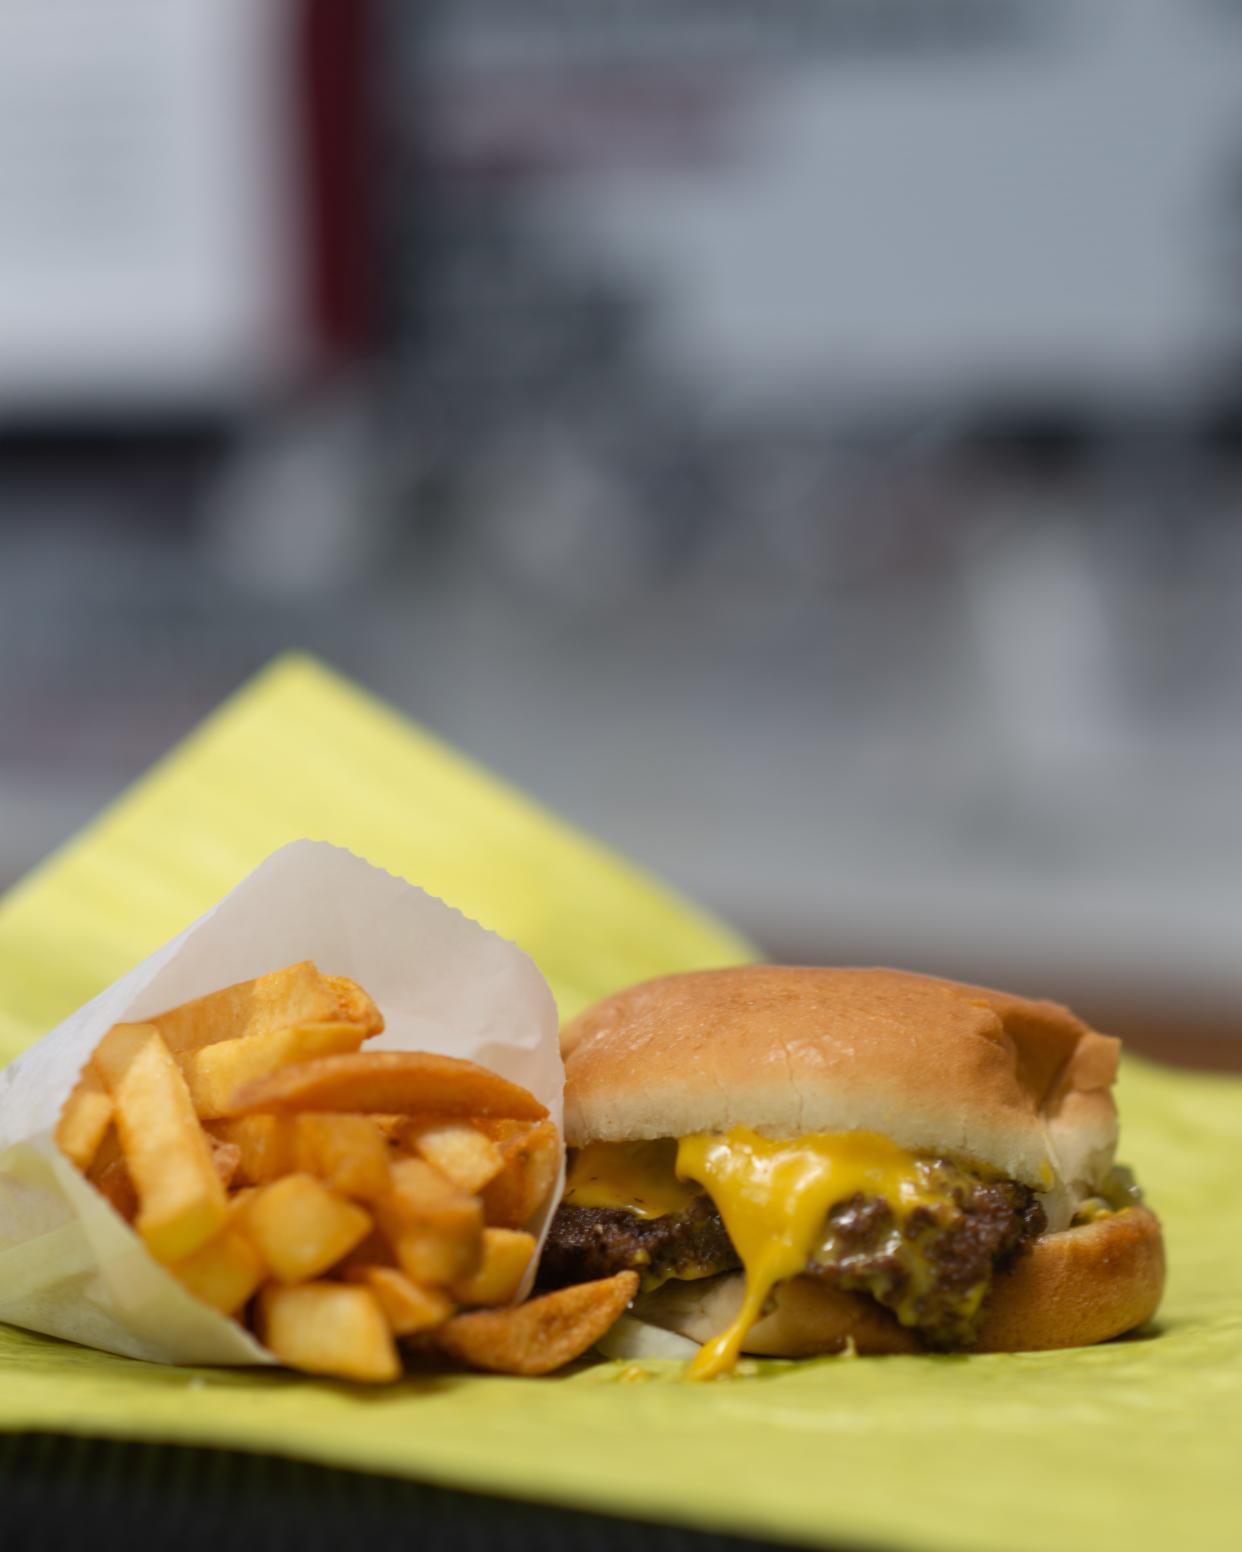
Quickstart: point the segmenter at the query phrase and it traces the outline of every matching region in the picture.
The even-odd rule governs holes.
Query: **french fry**
[[[388,1238],[376,1227],[345,1255],[334,1269],[334,1276],[349,1278],[358,1267],[380,1266],[395,1268],[397,1264],[395,1253]]]
[[[336,1001],[336,1010],[328,1018],[332,1020],[356,1024],[365,1027],[369,1038],[382,1032],[385,1026],[383,1017],[373,1000],[360,985],[348,977],[329,976],[322,978],[325,986]]]
[[[246,1236],[235,1228],[229,1227],[190,1256],[169,1266],[169,1270],[196,1297],[226,1315],[234,1315],[253,1296],[263,1279],[264,1269],[260,1256]]]
[[[100,1168],[93,1177],[92,1182],[97,1190],[109,1203],[117,1214],[132,1224],[137,1216],[139,1208],[138,1197],[127,1166],[118,1149],[116,1155]]]
[[[635,1296],[638,1286],[637,1273],[626,1271],[598,1281],[574,1285],[501,1310],[481,1310],[455,1316],[429,1334],[414,1339],[419,1349],[433,1351],[475,1368],[508,1374],[530,1376],[546,1374],[583,1355],[611,1326]]]
[[[386,1143],[396,1147],[400,1142],[401,1136],[407,1125],[410,1118],[404,1116],[379,1113],[370,1113],[370,1118],[379,1130]]]
[[[296,1170],[296,1117],[257,1115],[213,1121],[206,1125],[206,1133],[215,1143],[238,1147],[240,1156],[232,1183],[245,1186],[263,1185]]]
[[[478,1116],[473,1118],[472,1123],[478,1130],[500,1145],[508,1144],[517,1139],[525,1138],[531,1128],[532,1123],[513,1119]]]
[[[84,1172],[87,1179],[94,1183],[105,1169],[116,1161],[123,1159],[119,1135],[114,1121],[106,1130],[102,1139],[92,1158],[91,1162]]]
[[[237,1144],[221,1141],[206,1133],[214,1167],[226,1190],[231,1186],[240,1166],[241,1158],[241,1149]]]
[[[112,1098],[122,1151],[140,1203],[136,1228],[156,1258],[166,1262],[184,1260],[221,1230],[228,1216],[225,1194],[180,1071],[154,1025],[116,1025],[99,1044],[93,1060]]]
[[[541,1373],[573,1357],[610,1323],[619,1281],[562,1291],[530,1306],[515,1325],[499,1307],[515,1299],[534,1256],[535,1237],[524,1230],[551,1193],[563,1153],[544,1105],[527,1091],[476,1063],[430,1053],[359,1050],[384,1024],[367,993],[346,978],[324,976],[308,961],[173,1008],[146,1023],[115,1025],[99,1044],[62,1109],[55,1133],[59,1146],[187,1290],[207,1307],[249,1325],[280,1361],[309,1372],[371,1382],[393,1379],[401,1372],[394,1338],[500,1372]],[[477,1316],[498,1316],[500,1324],[470,1324]]]
[[[200,1119],[211,1120],[230,1115],[230,1102],[239,1089],[279,1069],[323,1056],[356,1051],[364,1038],[362,1026],[343,1022],[299,1023],[288,1027],[219,1042],[179,1054],[178,1061]]]
[[[401,1268],[415,1283],[446,1287],[470,1276],[479,1266],[482,1253],[483,1214],[479,1199],[457,1189],[423,1160],[409,1158],[397,1160],[391,1167],[392,1186],[374,1205],[376,1224],[391,1244]]]
[[[473,1062],[431,1053],[400,1051],[359,1052],[330,1056],[281,1069],[245,1087],[234,1097],[228,1112],[233,1115],[325,1111],[507,1117],[537,1121],[547,1114],[546,1108],[529,1092]]]
[[[399,1134],[401,1141],[434,1167],[461,1190],[476,1194],[501,1171],[505,1162],[500,1148],[475,1127],[466,1122],[434,1120],[412,1122],[409,1128]]]
[[[394,1335],[406,1336],[434,1328],[454,1314],[454,1301],[438,1290],[419,1286],[395,1268],[379,1265],[360,1265],[349,1268],[347,1280],[368,1286],[375,1296]]]
[[[381,1032],[385,1022],[371,999],[359,986],[344,977],[323,977],[309,960],[195,999],[147,1021],[156,1026],[171,1051],[177,1054],[219,1042],[262,1035],[302,1023],[343,1022],[362,1027],[365,1037]]]
[[[84,1173],[88,1170],[113,1119],[113,1103],[92,1061],[88,1062],[65,1102],[55,1131],[55,1141],[60,1150]]]
[[[228,1203],[230,1225],[236,1226],[240,1225],[242,1217],[248,1209],[249,1204],[258,1194],[259,1188],[254,1186],[245,1186],[233,1191],[230,1195]]]
[[[471,1306],[495,1306],[508,1304],[516,1295],[535,1249],[535,1237],[525,1232],[502,1228],[487,1227],[483,1231],[482,1255],[480,1265],[471,1276],[453,1285],[452,1294],[460,1304]]]
[[[388,1147],[380,1130],[368,1115],[312,1114],[296,1117],[296,1150],[299,1169],[317,1176],[333,1189],[347,1196],[368,1200],[383,1195],[391,1185]]]
[[[497,1137],[498,1125],[492,1134],[502,1153],[504,1167],[482,1192],[485,1216],[488,1223],[499,1227],[520,1228],[528,1224],[546,1202],[556,1184],[563,1153],[561,1141],[554,1124],[549,1119],[529,1127],[515,1128]]]
[[[110,1125],[90,1164],[85,1175],[92,1185],[98,1188],[99,1182],[116,1166],[120,1166],[126,1176],[130,1173],[124,1166],[126,1159],[121,1151],[121,1139],[116,1136],[116,1125]],[[137,1196],[133,1210],[137,1213]],[[135,1187],[130,1185],[130,1193]]]
[[[367,1212],[335,1195],[311,1175],[293,1173],[259,1190],[245,1207],[238,1224],[278,1280],[291,1285],[315,1278],[339,1261],[370,1232],[372,1221]]]
[[[110,1125],[86,1172],[87,1178],[123,1218],[132,1223],[138,1211],[137,1195],[121,1149],[115,1126]],[[226,1191],[230,1185],[240,1157],[240,1150],[234,1145],[222,1143],[208,1135],[208,1142],[214,1167]]]
[[[391,1381],[400,1375],[400,1363],[391,1333],[375,1294],[367,1287],[327,1282],[311,1282],[293,1288],[267,1284],[258,1297],[258,1337],[282,1363],[308,1372],[372,1383]]]

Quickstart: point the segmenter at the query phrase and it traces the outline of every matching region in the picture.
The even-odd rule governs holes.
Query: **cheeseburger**
[[[1117,1336],[1152,1317],[1165,1275],[1160,1225],[1115,1157],[1118,1121],[1111,1091],[1120,1045],[1054,1004],[897,971],[749,966],[668,977],[633,987],[589,1009],[563,1032],[569,1177],[540,1268],[544,1286],[559,1286],[632,1270],[641,1278],[634,1316],[701,1344],[689,1372],[704,1379],[726,1372],[742,1352],[792,1357],[852,1350],[872,1354],[933,1350],[1018,1351],[1090,1344]]]

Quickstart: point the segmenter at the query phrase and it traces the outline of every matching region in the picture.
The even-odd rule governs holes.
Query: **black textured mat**
[[[530,1549],[580,1549],[590,1552],[752,1552],[760,1542],[492,1498],[285,1459],[234,1452],[38,1434],[0,1435],[0,1552],[140,1552],[168,1548],[181,1552],[328,1552],[389,1552],[526,1552]]]

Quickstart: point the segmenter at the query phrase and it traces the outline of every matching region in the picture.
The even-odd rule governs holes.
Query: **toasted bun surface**
[[[1165,1271],[1160,1223],[1148,1209],[1137,1206],[1077,1228],[1041,1236],[1013,1267],[995,1278],[974,1352],[1027,1351],[1090,1345],[1121,1335],[1149,1321],[1160,1303]],[[923,1349],[915,1336],[884,1308],[865,1296],[838,1292],[809,1277],[799,1277],[776,1289],[774,1310],[752,1328],[743,1345],[745,1352],[770,1356],[804,1357],[841,1351],[852,1340],[859,1354],[915,1353]],[[637,1312],[644,1319],[703,1343],[726,1327],[741,1307],[742,1274],[728,1274],[695,1282],[671,1282],[641,1302]]]
[[[910,1150],[949,1153],[985,1164],[1044,1193],[1079,1190],[1097,1184],[1112,1163],[1118,1127],[1111,1092],[1120,1043],[1093,1031],[1062,1006],[894,970],[744,966],[668,977],[632,987],[588,1009],[562,1032],[567,1077],[565,1131],[570,1146],[724,1131],[741,1122],[774,1137],[862,1130],[879,1132]]]

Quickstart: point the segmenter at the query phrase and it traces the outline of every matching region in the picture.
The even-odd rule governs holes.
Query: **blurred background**
[[[1242,1059],[1242,5],[1229,0],[613,0],[604,7],[535,0],[0,0],[0,883],[16,880],[277,651],[309,649],[746,929],[778,958],[905,964],[1058,996],[1140,1045],[1206,1064]]]

